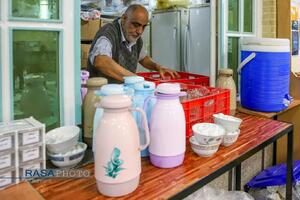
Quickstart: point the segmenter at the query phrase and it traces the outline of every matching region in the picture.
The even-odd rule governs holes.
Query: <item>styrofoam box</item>
[[[19,148],[19,161],[22,162],[26,162],[32,160],[39,159],[43,157],[43,146],[45,146],[41,143],[38,143],[36,144],[24,146]]]
[[[45,168],[44,164],[45,160],[39,159],[37,160],[33,160],[22,164],[19,168],[19,173],[21,177],[22,180],[25,176],[25,170],[32,170],[39,169],[43,169]]]
[[[10,133],[1,134],[0,137],[0,152],[5,150],[12,149],[13,149],[15,145],[14,146],[15,140],[15,134],[14,132],[10,132]]]
[[[15,151],[13,150],[8,150],[0,152],[0,169],[3,169],[8,167],[15,166]]]
[[[16,172],[14,167],[11,167],[7,169],[0,170],[0,188],[3,188],[12,184],[16,183]]]
[[[42,131],[41,129],[37,129],[35,130],[27,131],[23,132],[25,131],[21,131],[18,133],[19,141],[19,145],[24,145],[22,146],[27,145],[37,143],[42,141]]]

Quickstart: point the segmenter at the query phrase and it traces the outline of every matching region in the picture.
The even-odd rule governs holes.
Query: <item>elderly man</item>
[[[150,70],[158,71],[163,78],[165,73],[167,73],[174,77],[179,75],[175,71],[161,66],[153,61],[150,57],[146,55],[143,45],[143,42],[141,36],[148,23],[148,12],[143,6],[135,4],[137,5],[130,5],[122,16],[122,17],[115,20],[111,23],[107,24],[100,29],[96,35],[91,47],[89,54],[88,65],[88,69],[90,73],[90,77],[95,77],[99,76],[107,78],[109,83],[117,83],[123,81],[123,77],[135,75],[138,62],[144,67]]]

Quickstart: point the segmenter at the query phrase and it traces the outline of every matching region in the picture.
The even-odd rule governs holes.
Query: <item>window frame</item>
[[[220,31],[219,38],[220,43],[219,45],[218,62],[220,67],[218,68],[228,68],[228,38],[231,37],[239,37],[237,38],[246,37],[254,37],[258,35],[258,14],[257,12],[259,4],[257,2],[261,0],[253,0],[252,5],[252,32],[244,32],[244,0],[236,0],[239,1],[239,31],[229,31],[228,28],[228,18],[229,4],[228,0],[224,0],[222,1],[218,1],[219,3],[218,8],[219,6],[219,33]],[[238,62],[240,62],[240,56],[239,54]],[[240,49],[237,50],[240,51]]]
[[[3,95],[2,97],[3,93],[3,88],[4,84],[3,83],[4,81],[2,77],[3,71],[2,73],[3,68],[2,63],[2,48],[0,48],[0,83],[1,83],[0,86],[1,84],[0,89],[0,121],[3,121]],[[2,46],[2,28],[0,25],[0,47]],[[0,21],[1,19],[1,14],[0,16]]]

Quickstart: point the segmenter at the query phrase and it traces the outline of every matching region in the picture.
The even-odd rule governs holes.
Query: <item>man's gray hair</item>
[[[147,9],[142,5],[140,4],[132,4],[129,6],[128,7],[124,13],[124,14],[128,16],[128,15],[132,14],[135,10],[139,9],[143,9],[144,11],[148,13]]]

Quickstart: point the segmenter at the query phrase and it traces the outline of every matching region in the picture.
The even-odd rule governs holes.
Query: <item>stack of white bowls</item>
[[[193,133],[194,135],[190,137],[190,140],[191,146],[194,152],[201,156],[206,157],[212,156],[218,149],[223,139],[225,132],[224,128],[221,126],[216,124],[210,123],[198,123],[192,126]]]
[[[64,167],[68,168],[76,165],[83,159],[85,151],[87,147],[86,143],[78,142],[80,129],[76,126],[64,126],[52,130],[46,133],[46,141],[47,153],[48,157],[53,164],[58,167]]]
[[[224,146],[229,146],[236,142],[238,138],[240,131],[239,127],[242,122],[242,119],[228,115],[224,115],[223,113],[218,113],[220,114],[215,114],[213,115],[214,121],[214,123],[222,126],[225,130],[226,131],[222,142],[221,144]]]

